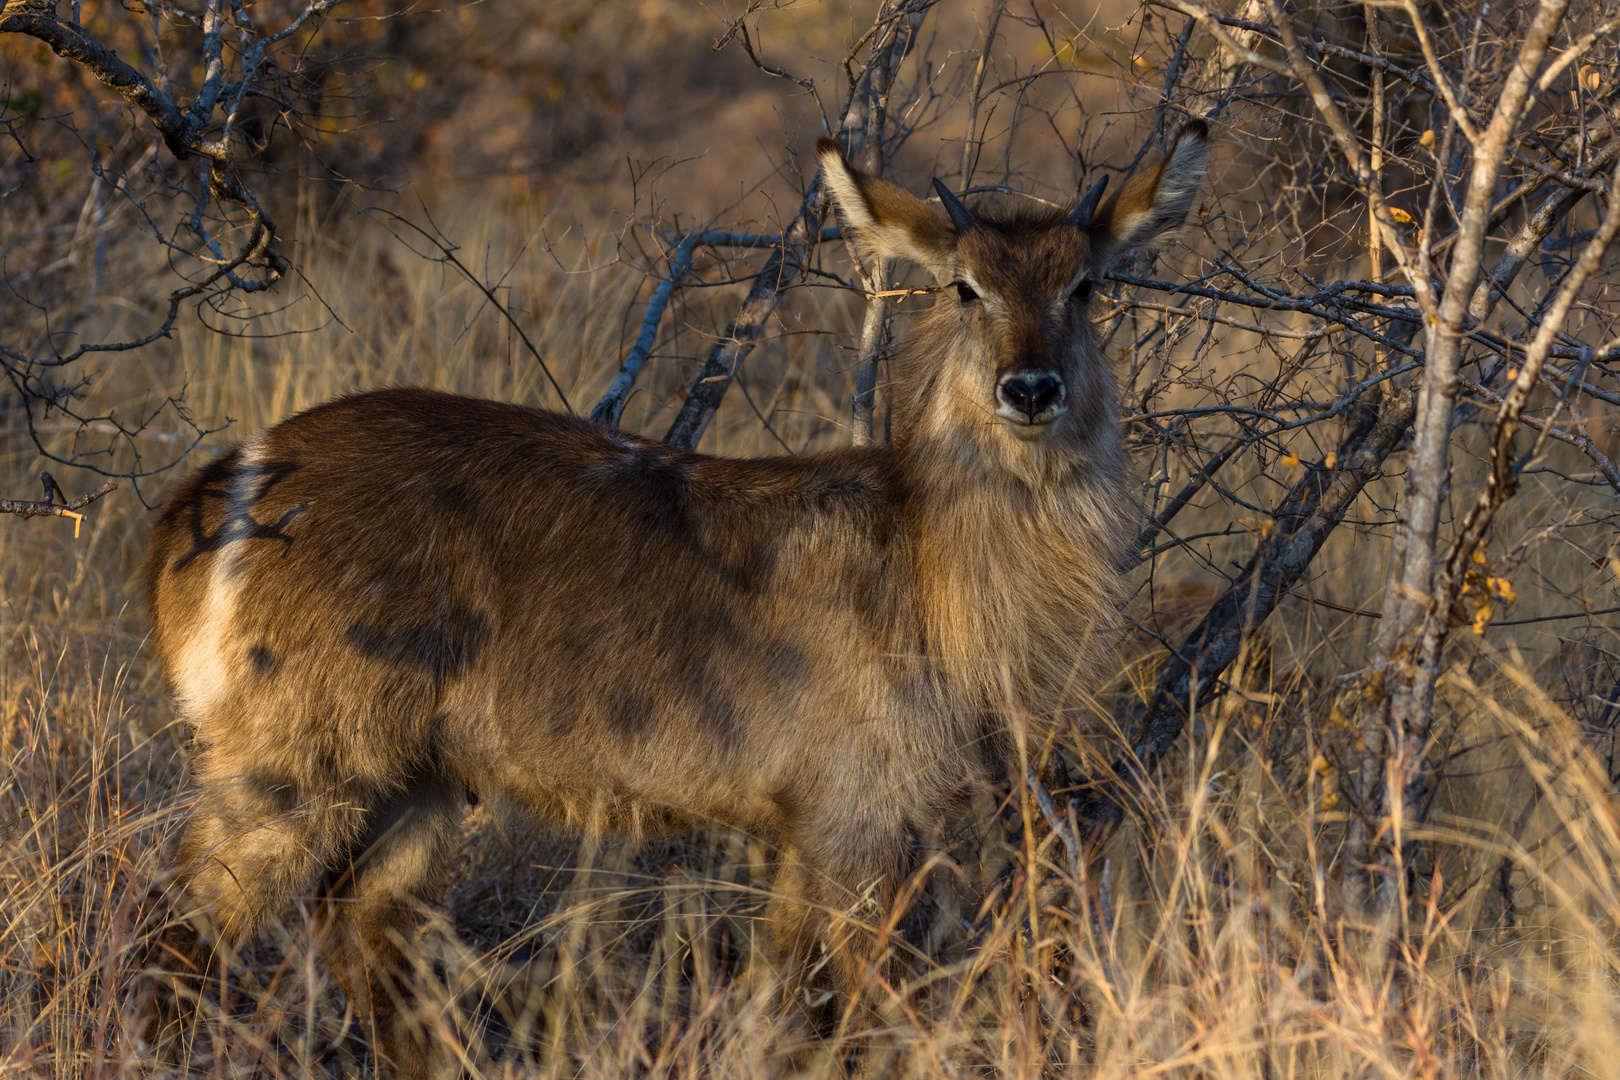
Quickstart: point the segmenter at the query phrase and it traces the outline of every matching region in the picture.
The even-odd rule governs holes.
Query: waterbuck
[[[1196,195],[1207,157],[1207,129],[1199,121],[1182,128],[1165,158],[1104,202],[1100,183],[1070,212],[975,213],[936,181],[945,212],[852,168],[829,140],[819,146],[826,190],[867,254],[917,262],[939,281],[938,298],[892,363],[892,442],[799,456],[744,460],[709,457],[556,413],[411,388],[366,392],[313,408],[247,440],[183,482],[153,528],[147,571],[155,646],[194,738],[201,801],[179,848],[180,878],[203,933],[189,945],[200,957],[213,941],[239,942],[291,895],[322,890],[333,924],[324,933],[333,974],[400,1077],[424,1075],[429,1051],[409,1012],[402,943],[421,905],[435,896],[471,795],[547,820],[632,832],[708,821],[770,838],[781,858],[771,935],[788,971],[801,971],[827,947],[834,989],[855,990],[874,947],[853,920],[828,918],[862,896],[888,897],[916,838],[936,830],[972,788],[1005,768],[1014,722],[1051,717],[1093,680],[1121,594],[1120,545],[1131,532],[1114,380],[1092,332],[1087,301],[1112,263],[1181,222]]]

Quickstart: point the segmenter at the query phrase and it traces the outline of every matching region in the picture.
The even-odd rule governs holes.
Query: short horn
[[[1104,175],[1095,183],[1071,213],[1068,220],[1070,224],[1081,230],[1088,230],[1091,226],[1093,217],[1108,182],[1108,176]]]
[[[936,177],[933,184],[947,213],[958,232],[966,232],[976,224],[976,220],[971,212],[950,189]]]

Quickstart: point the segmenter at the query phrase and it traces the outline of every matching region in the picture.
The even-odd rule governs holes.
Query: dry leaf
[[[1494,576],[1487,578],[1487,587],[1505,604],[1512,604],[1516,599],[1516,592],[1512,586],[1511,580],[1506,578]]]

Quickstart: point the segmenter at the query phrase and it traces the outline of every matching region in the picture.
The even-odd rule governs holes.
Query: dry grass
[[[1411,874],[1407,922],[1375,927],[1349,923],[1336,893],[1344,812],[1336,807],[1334,763],[1349,736],[1335,680],[1360,654],[1365,625],[1306,605],[1280,611],[1252,648],[1232,694],[1198,724],[1130,823],[1072,880],[1065,853],[1022,788],[986,801],[958,835],[921,854],[913,912],[898,926],[876,926],[907,959],[913,982],[894,990],[887,1050],[907,1075],[1212,1077],[1620,1076],[1620,802],[1581,720],[1611,635],[1583,659],[1501,633],[1462,649],[1443,690],[1449,752],[1445,783],[1426,829],[1431,857]],[[145,1073],[156,1066],[133,1027],[143,1005],[139,945],[159,918],[164,851],[186,811],[186,745],[144,645],[137,571],[146,518],[128,489],[97,507],[77,541],[63,522],[0,519],[0,1073],[91,1077]],[[479,810],[470,812],[459,882],[441,912],[433,913],[419,952],[434,988],[433,1020],[471,1075],[762,1077],[836,1074],[850,1041],[818,1042],[778,1006],[768,958],[756,946],[770,854],[757,840],[718,834],[582,847],[573,837],[508,834]],[[198,417],[232,416],[222,442],[355,387],[414,382],[523,402],[555,404],[535,360],[467,284],[404,251],[374,223],[299,222],[304,272],[342,325],[308,300],[253,328],[272,337],[230,339],[193,330],[158,350],[115,362],[98,391],[140,409],[153,387],[185,382]],[[575,406],[588,406],[609,378],[646,293],[608,232],[557,237],[523,206],[452,216],[445,225],[491,266],[513,265],[504,294]],[[307,912],[291,911],[259,949],[221,960],[191,1035],[187,1073],[203,1077],[370,1074],[363,1039],[325,974],[308,931]],[[837,444],[854,311],[835,293],[801,293],[704,446],[729,454]],[[1064,749],[1072,759],[1093,760],[1115,718],[1151,681],[1151,651],[1128,643],[1119,678]],[[1379,540],[1350,537],[1324,560],[1347,600],[1373,596],[1384,561]],[[660,433],[690,362],[656,359],[626,423]],[[1160,626],[1201,611],[1210,589],[1172,563],[1155,580]],[[734,293],[697,294],[664,353],[699,354]],[[38,466],[24,438],[3,441],[3,489],[20,492]]]

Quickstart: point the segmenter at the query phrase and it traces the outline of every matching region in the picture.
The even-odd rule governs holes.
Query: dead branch
[[[593,421],[617,426],[632,388],[654,346],[663,316],[677,289],[690,272],[694,252],[699,247],[767,248],[780,246],[783,242],[782,236],[738,233],[716,230],[690,232],[675,244],[671,254],[669,271],[659,282],[643,314],[637,337],[609,388],[590,413]],[[836,227],[822,229],[817,242],[838,239],[840,232]]]
[[[838,135],[850,160],[862,163],[869,175],[881,176],[891,150],[885,144],[890,93],[902,63],[910,52],[933,1],[887,0],[877,17],[874,29],[882,27],[859,79],[855,80]],[[879,359],[887,341],[888,304],[881,296],[869,295],[855,367],[855,389],[852,402],[852,445],[865,445],[875,440],[873,423]],[[879,258],[864,275],[868,294],[877,294],[886,288],[893,264]]]
[[[1527,352],[1516,378],[1504,396],[1496,417],[1489,453],[1490,468],[1484,486],[1459,527],[1440,570],[1435,587],[1435,603],[1426,614],[1416,661],[1427,667],[1437,668],[1450,623],[1436,612],[1449,610],[1459,597],[1467,564],[1478,548],[1497,513],[1517,488],[1516,472],[1525,464],[1513,458],[1513,440],[1532,389],[1536,386],[1558,328],[1587,281],[1596,273],[1620,229],[1620,200],[1612,200],[1596,236],[1587,245],[1573,273],[1565,279]],[[1552,429],[1548,423],[1530,456],[1534,455]],[[1620,168],[1613,179],[1620,184]],[[1608,465],[1612,484],[1614,466]]]
[[[792,225],[783,233],[783,242],[768,259],[723,339],[715,345],[689,390],[683,406],[665,437],[676,446],[695,447],[786,287],[798,277],[810,238],[818,236],[822,208],[818,181],[812,181]],[[850,92],[838,127],[847,152],[854,157],[866,156],[868,170],[879,170],[898,140],[885,140],[889,101],[899,69],[912,47],[934,0],[897,0],[882,5],[871,28],[856,43],[844,62]],[[867,322],[877,321],[876,332],[863,332],[863,348],[857,363],[856,424],[858,442],[871,437],[871,410],[887,303],[875,296],[869,302]],[[859,75],[853,68],[856,56],[870,44],[870,51]],[[877,277],[868,280],[868,294],[882,291],[881,267]],[[631,374],[620,391],[618,377],[614,385],[621,402],[635,376]],[[762,63],[749,44],[749,51],[756,64]]]
[[[690,388],[687,397],[664,439],[672,444],[687,449],[695,448],[744,360],[750,352],[779,301],[783,290],[792,284],[801,271],[805,253],[813,239],[820,236],[820,220],[824,209],[818,177],[808,188],[792,226],[782,234],[781,243],[773,249],[724,338],[717,342]]]
[[[22,517],[53,516],[72,518],[75,524],[75,539],[79,534],[79,527],[84,515],[79,512],[89,505],[116,490],[119,485],[114,482],[109,482],[96,489],[68,502],[50,472],[41,472],[41,479],[44,490],[44,499],[36,501],[0,499],[0,513],[17,515]]]
[[[81,339],[70,348],[60,345],[61,331],[47,325],[35,344],[20,340],[23,328],[9,326],[0,341],[0,370],[27,410],[37,451],[48,459],[134,480],[173,466],[179,455],[154,468],[144,465],[134,439],[142,430],[119,425],[132,466],[113,469],[100,452],[59,456],[39,439],[35,410],[58,411],[81,428],[112,418],[92,416],[75,403],[89,391],[90,379],[59,374],[92,355],[136,351],[173,334],[185,306],[196,303],[199,316],[244,317],[245,308],[227,309],[239,299],[271,290],[292,267],[280,248],[281,230],[241,170],[260,147],[242,133],[243,103],[255,96],[278,102],[283,121],[297,117],[297,107],[275,87],[296,74],[299,60],[277,63],[282,52],[297,41],[299,33],[335,6],[339,0],[306,0],[275,27],[260,26],[258,12],[220,0],[208,0],[197,14],[160,4],[151,11],[153,34],[164,18],[198,32],[194,54],[151,52],[153,71],[138,68],[140,52],[111,49],[80,21],[78,5],[64,18],[51,0],[8,0],[0,14],[0,32],[30,37],[84,71],[138,113],[158,136],[126,172],[109,166],[98,146],[86,141],[93,197],[115,194],[184,283],[155,304],[155,324],[143,332],[108,340]],[[178,98],[168,65],[194,62],[202,77],[190,101]],[[176,233],[160,223],[151,206],[176,196],[190,204]],[[206,425],[193,424],[180,396],[169,396],[164,407],[201,439]],[[159,157],[159,144],[189,167],[176,175]],[[142,171],[153,185],[143,192],[130,185],[133,172]],[[99,253],[89,292],[92,301],[100,287]],[[26,272],[10,281],[14,288],[30,279]],[[49,304],[36,304],[39,315],[49,316]]]
[[[1368,483],[1382,475],[1383,464],[1408,431],[1416,413],[1416,397],[1410,389],[1391,394],[1379,413],[1365,408],[1336,452],[1334,466],[1312,466],[1271,514],[1273,528],[1229,586],[1171,656],[1161,674],[1135,739],[1112,772],[1127,783],[1149,774],[1179,736],[1192,712],[1219,692],[1221,676],[1240,653],[1243,639],[1262,623],[1307,572],[1312,561]],[[1107,780],[1094,784],[1080,815],[1095,839],[1123,814],[1124,792]]]

